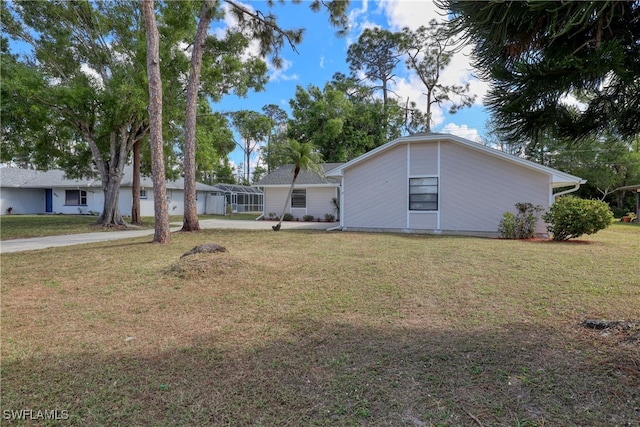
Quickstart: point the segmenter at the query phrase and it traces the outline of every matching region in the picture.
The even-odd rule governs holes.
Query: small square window
[[[306,189],[294,189],[291,196],[291,207],[294,208],[306,208]]]
[[[83,190],[65,190],[65,205],[72,206],[87,206],[87,192]]]
[[[409,210],[430,211],[438,211],[438,177],[429,177],[427,178],[409,178]]]

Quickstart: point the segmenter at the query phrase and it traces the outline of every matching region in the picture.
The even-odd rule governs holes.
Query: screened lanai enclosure
[[[262,212],[263,208],[263,194],[261,190],[257,188],[246,186],[230,184],[216,184],[215,187],[219,190],[217,194],[225,197],[225,206],[231,206],[232,213],[255,212]],[[228,207],[224,210],[227,211]]]

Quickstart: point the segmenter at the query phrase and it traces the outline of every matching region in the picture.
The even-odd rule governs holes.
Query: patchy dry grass
[[[546,243],[456,237],[286,231],[209,230],[192,234],[174,233],[171,245],[160,246],[138,239],[2,255],[2,410],[68,410],[67,425],[251,425],[490,426],[637,425],[640,418],[640,331],[594,331],[579,325],[590,318],[637,320],[640,316],[640,277],[638,271],[640,228],[617,225],[588,238],[588,243]],[[196,245],[215,242],[227,248],[225,252],[179,257]]]

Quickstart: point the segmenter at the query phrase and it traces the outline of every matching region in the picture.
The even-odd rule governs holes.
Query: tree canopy
[[[400,109],[394,99],[390,101],[386,112],[382,101],[374,97],[371,91],[365,87],[348,87],[356,82],[340,80],[328,83],[322,89],[310,84],[306,89],[298,86],[294,97],[290,102],[293,118],[289,121],[288,130],[289,137],[298,141],[310,143],[317,148],[326,162],[342,162],[350,160],[388,141],[387,137],[393,138],[399,136],[404,122],[404,110]],[[380,123],[387,123],[386,129]]]
[[[535,139],[548,132],[576,139],[608,130],[627,138],[639,134],[640,88],[640,1],[596,1],[574,2],[543,1],[475,2],[456,0],[440,0],[439,6],[453,14],[452,25],[453,32],[462,36],[465,41],[473,45],[474,66],[493,84],[485,102],[505,133],[513,140],[525,138]],[[577,109],[570,99],[580,100]]]
[[[11,57],[6,51],[2,52],[2,63],[7,57],[10,72],[3,76],[3,127],[19,126],[29,130],[30,137],[20,142],[21,132],[3,132],[3,144],[14,148],[26,143],[29,150],[43,149],[40,166],[64,168],[69,176],[76,177],[97,172],[101,179],[104,195],[104,208],[98,222],[102,224],[123,224],[118,204],[118,194],[124,166],[133,146],[148,135],[147,97],[144,32],[139,4],[125,1],[101,2],[45,2],[15,1],[10,4],[2,2],[2,31],[13,39],[22,41],[32,48],[31,54]],[[46,147],[46,138],[51,135],[60,137],[53,141],[56,151]],[[37,115],[24,114],[33,109],[29,104],[36,104]]]

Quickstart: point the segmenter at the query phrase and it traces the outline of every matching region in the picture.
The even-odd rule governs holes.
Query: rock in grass
[[[205,244],[194,247],[193,249],[183,254],[181,258],[191,255],[199,253],[207,253],[226,252],[225,248],[219,245],[214,243]]]

